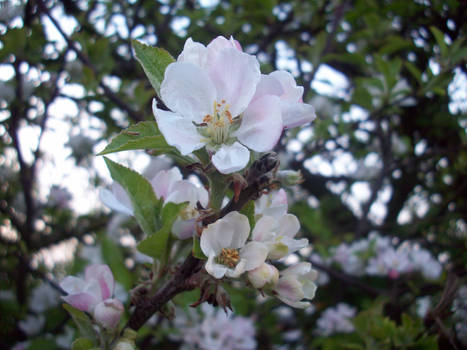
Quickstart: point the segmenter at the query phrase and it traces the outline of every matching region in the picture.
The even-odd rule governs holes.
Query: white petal
[[[205,265],[206,271],[214,277],[218,279],[222,278],[226,273],[228,269],[225,265],[218,264],[214,262],[216,256],[212,255],[208,257],[208,260]]]
[[[291,214],[285,214],[280,220],[280,225],[279,232],[278,230],[279,235],[284,235],[293,238],[298,232],[300,228],[300,223],[298,219],[295,215]]]
[[[170,192],[166,198],[166,202],[172,202],[177,204],[179,203],[188,202],[193,208],[198,200],[198,188],[193,184],[186,180],[182,180],[175,183],[171,188]]]
[[[198,187],[198,200],[203,207],[205,208],[208,206],[209,200],[209,196],[208,192],[205,188],[201,186],[202,187]]]
[[[207,62],[207,51],[206,47],[202,44],[198,42],[195,42],[189,37],[185,43],[184,48],[180,55],[178,56],[177,61],[179,62],[192,63],[199,67],[205,67]]]
[[[266,95],[252,102],[245,111],[243,117],[240,128],[236,131],[235,136],[245,145],[251,149],[260,152],[270,151],[277,143],[281,135],[283,129],[281,113],[281,105],[278,96]]]
[[[307,299],[312,299],[316,296],[315,295],[317,288],[316,284],[312,281],[310,280],[305,280],[307,281],[303,281],[303,285],[304,297]]]
[[[249,161],[250,154],[247,148],[242,145],[238,142],[233,143],[235,144],[229,145],[223,145],[212,157],[212,162],[219,172],[224,174],[228,174],[236,172],[241,170],[245,168]]]
[[[279,81],[282,87],[283,92],[281,96],[281,100],[289,102],[297,102],[301,101],[303,94],[304,89],[300,86],[297,86],[294,78],[289,72],[285,71],[274,71],[269,75]]]
[[[99,192],[99,197],[103,204],[111,209],[123,214],[128,215],[133,215],[133,210],[130,203],[130,206],[125,205],[127,201],[130,202],[130,200],[125,192],[126,200],[121,198],[117,198],[115,193],[103,188]]]
[[[307,301],[301,302],[303,301],[293,301],[286,298],[282,297],[279,295],[277,295],[277,298],[288,305],[295,308],[305,309],[311,306],[311,303]]]
[[[269,251],[268,247],[264,244],[260,242],[251,241],[244,246],[240,251],[241,258],[246,260],[245,270],[248,271],[252,270],[258,267],[263,264],[266,260]]]
[[[175,113],[170,112],[157,109],[156,104],[154,99],[153,109],[159,128],[169,145],[176,147],[182,155],[186,155],[194,151],[203,147],[205,143],[191,120]]]
[[[278,231],[279,225],[276,219],[272,217],[268,216],[262,216],[256,223],[252,233],[252,240],[256,241],[265,242],[271,242],[274,238],[276,232]]]
[[[157,173],[150,182],[154,190],[157,197],[160,198],[166,199],[174,184],[177,182],[182,180],[182,175],[180,171],[177,167],[174,167],[169,170],[162,170]]]
[[[281,243],[287,246],[288,250],[289,251],[285,254],[289,254],[306,247],[309,245],[308,239],[305,238],[301,239],[295,239],[285,236],[280,240],[280,244]],[[281,257],[277,257],[277,259],[281,258],[282,256]]]
[[[299,102],[295,103],[282,102],[282,116],[284,127],[291,128],[306,124],[314,120],[316,117],[314,107],[308,104]]]
[[[294,301],[298,301],[304,298],[304,294],[302,288],[302,284],[297,280],[295,276],[281,276],[275,289],[278,294],[282,297],[289,300]]]
[[[304,275],[308,273],[312,270],[311,265],[310,263],[306,262],[302,262],[295,265],[289,267],[281,272],[281,275],[285,276],[292,275]]]
[[[231,278],[236,278],[238,277],[245,272],[246,268],[245,268],[247,263],[245,259],[241,259],[236,265],[234,270],[230,269],[227,269],[226,275]]]
[[[217,102],[225,100],[230,107],[229,110],[233,117],[240,115],[246,108],[250,102],[255,92],[257,83],[259,82],[260,76],[259,63],[255,57],[239,51],[233,48],[228,48],[217,52],[213,55],[209,55],[208,62],[209,75],[217,90]]]
[[[222,248],[231,248],[230,245],[232,241],[233,237],[236,233],[234,224],[225,219],[227,216],[228,218],[231,213],[222,218],[207,226],[202,233],[200,241],[200,245],[203,252],[206,256],[212,255],[217,256],[221,252]]]
[[[288,207],[287,198],[286,192],[282,189],[281,189],[270,194],[261,196],[256,202],[255,209],[255,213],[257,214],[279,218],[285,215],[287,211]]]
[[[169,65],[166,69],[164,79],[161,85],[161,96],[166,105],[173,111],[195,122],[201,123],[205,115],[212,114],[213,108],[213,104],[216,99],[216,88],[205,70],[191,63],[177,62]]]
[[[177,238],[182,240],[187,239],[193,237],[195,230],[196,219],[184,220],[177,218],[174,223],[172,227],[172,232]]]
[[[234,211],[229,213],[221,219],[224,221],[224,227],[228,230],[235,232],[232,236],[231,240],[227,248],[238,249],[244,246],[250,232],[250,227],[248,219],[245,215],[241,214],[236,211]]]

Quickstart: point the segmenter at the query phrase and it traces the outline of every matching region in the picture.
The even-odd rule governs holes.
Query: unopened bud
[[[282,171],[278,171],[276,176],[279,181],[285,186],[293,186],[302,183],[304,180],[302,175],[300,171],[286,170],[280,170]]]
[[[106,299],[98,304],[95,308],[94,313],[94,317],[97,322],[107,329],[114,329],[118,325],[121,316],[124,310],[123,304],[117,299]]]
[[[250,282],[255,288],[259,289],[273,287],[277,284],[279,277],[279,273],[276,267],[267,263],[263,263],[262,265],[255,269],[248,272],[248,278]]]
[[[133,330],[127,328],[124,332],[123,336],[121,337],[116,345],[112,350],[136,350],[135,340],[136,338],[137,333]]]

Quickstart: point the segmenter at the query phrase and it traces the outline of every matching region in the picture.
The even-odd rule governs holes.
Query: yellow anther
[[[233,268],[237,265],[240,260],[240,258],[239,253],[237,249],[223,248],[222,248],[221,252],[217,258],[218,262],[231,268]]]

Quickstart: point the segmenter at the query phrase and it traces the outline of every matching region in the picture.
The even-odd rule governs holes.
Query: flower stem
[[[221,175],[217,173],[213,173],[208,175],[209,184],[210,190],[210,199],[209,205],[213,210],[218,211],[221,209],[222,203],[225,196],[225,193],[230,183],[226,178],[226,177]]]

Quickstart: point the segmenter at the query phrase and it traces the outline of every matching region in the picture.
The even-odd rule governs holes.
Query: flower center
[[[240,258],[239,253],[237,249],[222,248],[222,249],[221,253],[217,256],[217,262],[226,266],[233,268],[237,265],[240,260]]]
[[[214,101],[214,111],[213,115],[208,114],[204,117],[202,126],[204,126],[204,132],[205,136],[209,137],[214,144],[222,144],[226,142],[229,137],[231,124],[233,124],[233,118],[229,110],[229,106],[224,99],[221,103],[217,103],[217,101]]]

